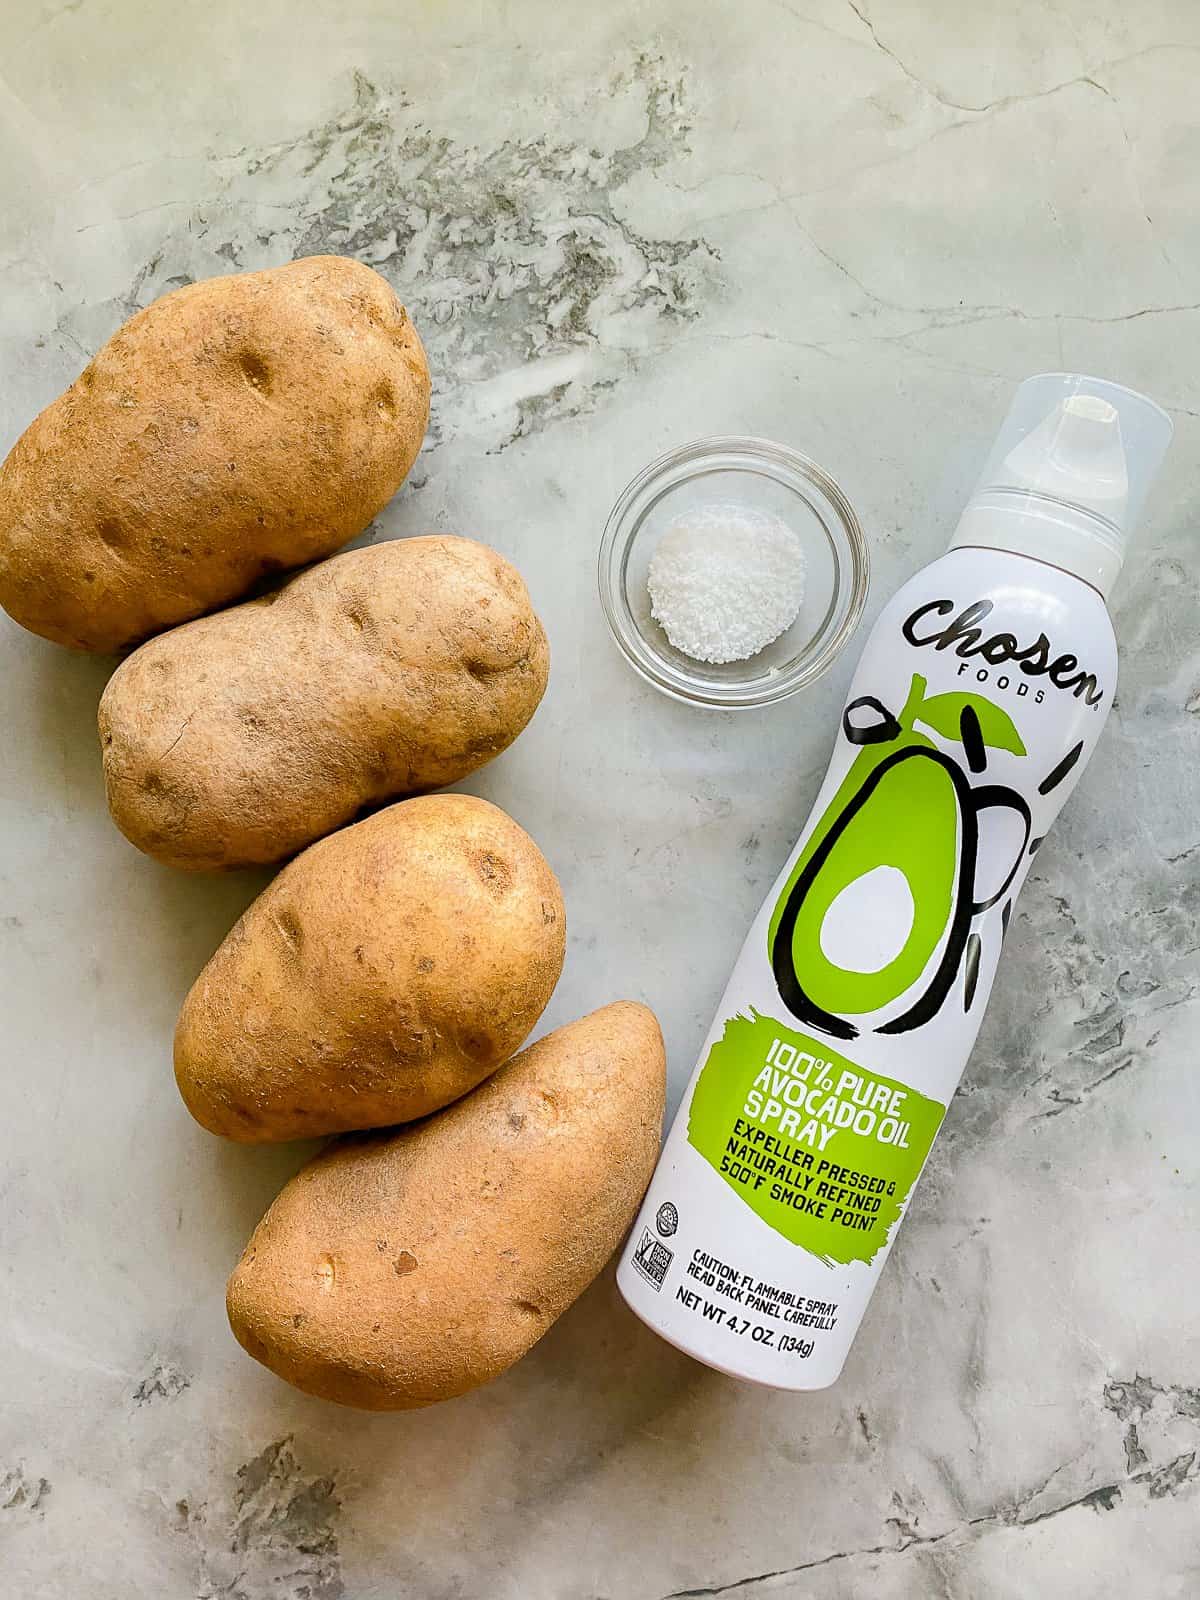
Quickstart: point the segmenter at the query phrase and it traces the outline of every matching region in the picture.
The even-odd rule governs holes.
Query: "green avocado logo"
[[[956,692],[927,695],[927,679],[914,673],[899,717],[873,696],[863,696],[846,707],[842,730],[859,755],[804,847],[773,914],[768,935],[771,964],[779,993],[791,1014],[807,1026],[844,1041],[858,1036],[861,1027],[851,1018],[884,1012],[875,1032],[894,1035],[920,1027],[939,1012],[966,961],[965,1009],[972,1004],[981,947],[971,921],[1006,895],[1030,842],[1031,812],[1020,793],[1002,785],[972,782],[987,770],[989,748],[1025,757],[1026,749],[1009,714],[980,695]],[[837,904],[880,870],[894,883],[899,873],[911,902],[907,931],[900,946],[873,971],[842,963],[825,936]],[[985,900],[975,898],[980,813],[1000,806],[1017,814],[1022,838],[1002,883]],[[963,758],[943,752],[920,726],[957,745]]]

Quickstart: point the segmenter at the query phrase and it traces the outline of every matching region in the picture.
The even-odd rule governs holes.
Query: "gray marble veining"
[[[1143,387],[1173,410],[1177,441],[1114,600],[1124,678],[1103,745],[1024,893],[982,1038],[842,1382],[828,1393],[788,1398],[732,1384],[667,1348],[624,1312],[606,1275],[511,1375],[466,1400],[409,1417],[361,1417],[295,1395],[241,1355],[224,1325],[222,1284],[253,1223],[307,1151],[229,1149],[189,1123],[170,1080],[170,1033],[182,993],[264,876],[191,881],[137,857],[107,822],[95,742],[94,709],[108,670],[0,625],[0,1030],[0,1595],[256,1600],[641,1600],[714,1595],[820,1600],[1184,1600],[1200,1591],[1200,1314],[1195,1043],[1200,1014],[1200,588],[1192,496],[1200,455],[1200,99],[1200,11],[1186,0],[1018,0],[1006,7],[896,0],[410,5],[148,7],[126,0],[7,6],[0,72],[0,449],[133,309],[188,279],[335,249],[375,263],[411,306],[435,367],[434,426],[416,472],[368,537],[447,529],[491,540],[524,570],[555,648],[551,693],[528,733],[473,784],[528,825],[562,876],[572,928],[568,964],[547,1027],[623,994],[648,1000],[664,1019],[677,1098],[742,934],[813,798],[852,659],[807,696],[767,713],[701,716],[643,689],[608,644],[594,592],[594,555],[606,510],[625,480],[659,449],[709,431],[758,432],[802,447],[839,476],[870,532],[876,571],[871,608],[944,544],[1016,381],[1036,369],[1078,367]]]

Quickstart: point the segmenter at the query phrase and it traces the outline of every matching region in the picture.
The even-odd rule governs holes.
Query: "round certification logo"
[[[679,1220],[677,1208],[670,1202],[664,1202],[658,1209],[656,1216],[656,1224],[659,1234],[663,1237],[669,1237],[676,1232]]]

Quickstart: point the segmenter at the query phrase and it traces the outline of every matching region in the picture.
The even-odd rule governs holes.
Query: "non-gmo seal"
[[[659,1234],[663,1237],[669,1237],[676,1232],[679,1220],[677,1208],[670,1202],[664,1202],[658,1209],[656,1215],[656,1224]]]

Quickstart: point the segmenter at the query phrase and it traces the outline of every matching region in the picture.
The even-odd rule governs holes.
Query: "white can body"
[[[853,681],[832,760],[809,821],[744,944],[619,1266],[618,1285],[631,1308],[665,1338],[716,1369],[784,1389],[816,1389],[834,1383],[842,1368],[929,1149],[974,1044],[1015,899],[1035,853],[1094,750],[1116,690],[1116,646],[1104,601],[1085,581],[1039,561],[998,550],[959,547],[917,574],[886,607],[872,631]]]

